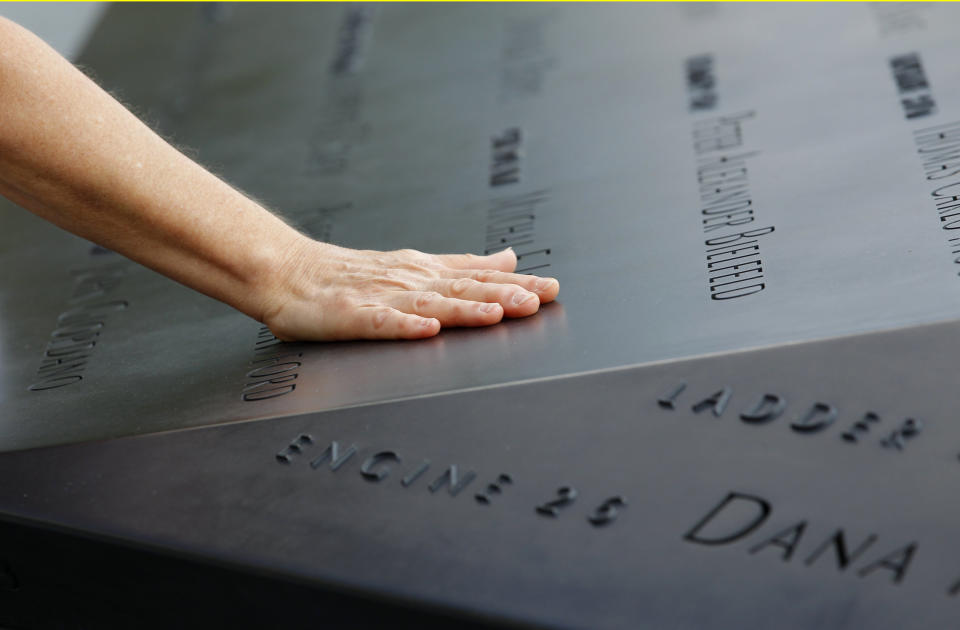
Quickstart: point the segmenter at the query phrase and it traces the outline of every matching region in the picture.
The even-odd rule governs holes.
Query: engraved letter
[[[402,487],[408,487],[412,484],[430,468],[431,460],[424,460],[418,468],[403,478],[401,481]]]
[[[330,467],[333,472],[337,470],[356,453],[357,449],[355,445],[352,445],[341,455],[339,451],[339,443],[333,440],[328,447],[317,458],[310,462],[311,468],[316,469],[323,465],[326,460],[330,458]]]
[[[675,409],[674,403],[676,399],[686,388],[687,384],[685,382],[681,382],[673,388],[667,393],[659,398],[657,401],[659,406],[665,409]]]
[[[773,225],[768,227],[755,230],[742,232],[737,234],[713,238],[705,240],[705,245],[709,247],[712,246],[726,245],[737,241],[741,239],[747,239],[756,237],[771,233],[776,229]]]
[[[770,545],[782,547],[784,551],[782,558],[785,561],[789,561],[804,532],[806,525],[806,521],[801,521],[795,525],[779,532],[772,537],[751,548],[749,551],[753,555],[765,547]]]
[[[917,543],[914,542],[885,556],[876,562],[860,570],[858,575],[863,577],[875,570],[881,568],[890,570],[894,572],[893,579],[893,583],[899,583],[904,578],[910,562],[917,548]]]
[[[699,413],[707,409],[712,409],[712,412],[715,417],[720,417],[724,412],[732,394],[732,388],[725,386],[707,398],[693,405],[692,409],[694,413]]]
[[[456,465],[450,465],[443,475],[434,480],[428,487],[431,493],[434,493],[445,485],[449,485],[449,494],[454,497],[464,488],[471,483],[475,476],[474,471],[469,471],[460,477],[458,473],[458,469]]]
[[[716,300],[721,300],[734,299],[740,297],[744,297],[762,291],[765,287],[765,283],[759,283],[745,287],[716,292],[711,294],[711,299]]]
[[[937,197],[944,197],[949,196],[960,195],[960,189],[954,192],[944,193],[943,191],[954,186],[960,186],[960,182],[955,182],[938,188],[931,193],[932,196]],[[956,197],[953,198],[956,200]]]
[[[504,485],[508,485],[513,483],[512,477],[506,473],[501,473],[495,482],[488,484],[486,489],[482,492],[475,495],[476,502],[487,505],[491,502],[491,495],[496,494],[501,494]]]
[[[832,544],[835,550],[838,565],[838,569],[842,571],[871,545],[876,541],[877,536],[873,534],[869,535],[851,554],[848,554],[844,537],[843,529],[839,529],[831,538],[829,538],[808,557],[804,564],[809,566],[813,564],[820,555]]]
[[[841,434],[841,438],[847,442],[856,443],[858,440],[858,434],[868,432],[870,428],[870,423],[876,423],[880,422],[880,417],[874,413],[869,411],[864,414],[862,419],[854,424],[851,429]]]
[[[82,380],[83,376],[78,374],[59,377],[55,379],[49,379],[40,381],[29,386],[29,391],[41,391],[69,385]]]
[[[401,462],[400,457],[394,451],[381,451],[373,455],[366,460],[361,467],[361,474],[367,481],[380,481],[388,475],[390,471],[390,467],[384,467],[379,470],[374,470],[377,465],[383,462],[390,461]]]
[[[759,497],[734,492],[730,492],[726,497],[691,529],[682,538],[687,541],[707,545],[719,545],[731,543],[751,533],[767,519],[772,509],[767,501]],[[703,536],[699,533],[723,511],[727,509],[737,501],[751,503],[758,509],[752,519],[740,522],[732,525],[728,518],[724,525],[724,531],[716,532],[711,536]],[[734,507],[733,512],[739,512],[740,518],[744,516],[743,509]]]
[[[276,454],[277,461],[284,464],[290,464],[295,456],[301,454],[305,446],[313,445],[313,438],[309,434],[303,433],[296,438],[285,448]]]
[[[881,445],[885,448],[894,448],[902,451],[905,445],[904,441],[913,438],[921,431],[923,426],[921,422],[911,418],[907,418],[900,427],[895,430],[887,437],[881,440]]]
[[[259,389],[255,391],[242,394],[242,400],[249,402],[250,401],[263,400],[273,398],[287,394],[295,390],[297,384],[292,384],[288,385],[282,385],[277,387],[264,389]]]
[[[816,402],[808,411],[804,417],[797,421],[790,424],[790,428],[796,432],[807,433],[813,433],[824,429],[833,423],[836,419],[837,415],[837,411],[834,406],[820,402]]]
[[[786,401],[780,396],[772,394],[764,394],[751,411],[740,414],[740,418],[745,422],[756,424],[761,424],[769,422],[780,416],[786,407]]]

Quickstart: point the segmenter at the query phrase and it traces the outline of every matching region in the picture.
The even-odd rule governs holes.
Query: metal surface
[[[177,608],[248,611],[282,602],[285,622],[310,626],[320,614],[313,593],[341,602],[340,612],[411,610],[433,618],[578,627],[890,627],[947,625],[956,602],[960,564],[951,547],[953,474],[958,472],[953,363],[960,299],[949,187],[960,179],[960,91],[953,6],[655,5],[590,8],[573,5],[306,5],[276,6],[114,6],[81,60],[103,83],[201,160],[317,237],[353,247],[477,252],[514,243],[524,269],[561,279],[561,299],[534,317],[482,330],[453,330],[419,343],[275,344],[255,321],[5,205],[0,246],[2,270],[0,473],[0,595],[23,623],[44,616],[43,599],[82,578],[97,544],[113,551],[89,582],[103,589],[76,599],[89,620],[119,609],[167,615]],[[762,291],[714,271],[749,229],[758,249],[741,252]],[[261,598],[218,590],[201,602],[182,576],[227,574]],[[122,575],[153,566],[174,603],[144,597]],[[729,194],[748,210],[721,220],[717,198]],[[48,572],[52,549],[62,550],[63,579]]]
[[[960,115],[949,6],[929,9],[926,30],[884,37],[868,6],[720,6],[707,16],[679,6],[585,8],[573,6],[430,7],[246,6],[115,7],[80,62],[179,143],[195,148],[200,160],[320,237],[354,247],[473,251],[502,246],[497,230],[514,226],[518,252],[529,254],[520,265],[561,279],[562,299],[536,317],[485,330],[449,331],[427,343],[328,344],[304,348],[293,393],[252,403],[242,400],[258,338],[257,324],[135,265],[105,299],[128,301],[128,309],[107,315],[79,383],[40,392],[30,391],[58,316],[69,308],[73,271],[114,261],[110,255],[89,255],[89,246],[5,204],[3,241],[2,448],[10,449],[331,408],[358,403],[928,322],[951,317],[960,310],[960,286],[910,131]],[[745,161],[756,220],[743,228],[777,228],[759,239],[765,290],[739,299],[711,300],[705,240],[736,232],[734,227],[703,233],[696,164],[694,125],[713,117],[756,111],[741,127],[743,146],[728,153],[759,152]],[[920,45],[940,110],[927,120],[905,121],[887,59]],[[711,113],[689,112],[684,60],[713,50],[719,103]],[[519,182],[491,187],[492,138],[516,127],[522,131]],[[533,222],[491,220],[496,201],[537,193]]]
[[[952,590],[960,576],[953,499],[960,471],[954,360],[960,336],[956,323],[885,333],[290,417],[6,454],[0,460],[0,495],[4,522],[42,523],[144,551],[137,573],[155,581],[149,550],[310,585],[319,592],[363,592],[374,604],[402,600],[409,606],[554,627],[599,628],[861,628],[950,627],[957,611]],[[188,570],[155,592],[113,568],[101,597],[106,611],[135,599],[146,613],[171,614],[202,593],[197,610],[222,612],[266,605],[285,626],[313,626],[323,618],[308,595],[281,606],[266,596],[225,598]],[[0,547],[11,580],[24,584],[19,593],[2,593],[5,610],[29,595],[29,583],[75,583],[82,594],[96,567],[74,561],[71,546],[43,541],[28,546],[5,534]],[[740,419],[765,393],[782,397],[787,403],[781,416],[761,425]],[[755,499],[736,499],[692,536],[699,541],[733,540],[710,545],[684,539],[731,491],[767,501],[771,513],[748,532],[762,512]],[[817,401],[837,408],[833,424],[811,432],[792,428]],[[551,517],[538,512],[564,485],[576,489],[577,497]],[[691,408],[726,385],[733,392],[721,414]],[[587,518],[613,496],[625,499],[610,522],[596,527]],[[454,464],[460,480],[476,477],[453,497],[446,486],[429,489]],[[919,432],[903,438],[899,447],[882,445],[908,418],[923,420]],[[784,543],[759,546],[804,521],[807,525],[789,555]],[[842,439],[868,411],[878,416],[855,442]],[[688,385],[669,410],[657,401],[680,382]],[[320,458],[333,440],[338,443],[337,463]],[[35,561],[53,554],[56,578]],[[431,468],[405,485],[427,459]],[[909,559],[896,554],[915,544]]]

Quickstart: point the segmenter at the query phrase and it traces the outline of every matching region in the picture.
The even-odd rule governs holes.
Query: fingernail
[[[500,250],[502,251],[497,253],[501,253],[509,251],[513,251],[513,250],[512,246],[509,246],[503,250]]]
[[[533,293],[515,293],[512,299],[512,303],[516,306],[523,304],[532,299],[536,297]]]
[[[478,306],[478,310],[484,313],[490,313],[495,311],[499,308],[499,304],[495,303],[484,303]]]
[[[552,278],[545,278],[547,279],[542,279],[536,283],[536,291],[540,292],[548,290],[552,288],[555,283],[557,283],[557,280]]]

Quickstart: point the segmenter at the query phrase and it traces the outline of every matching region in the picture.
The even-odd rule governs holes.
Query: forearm
[[[290,252],[303,245],[305,237],[177,151],[48,46],[24,29],[0,18],[0,104],[0,193],[65,229],[99,243],[260,319],[269,306],[268,290]]]
[[[281,339],[316,340],[371,338],[422,338],[437,334],[442,326],[482,326],[497,323],[503,317],[526,317],[557,296],[557,280],[514,274],[517,259],[511,250],[487,256],[426,254],[410,250],[383,252],[352,250],[311,240],[174,149],[74,67],[29,32],[0,18],[0,193],[67,230],[94,241],[222,301],[263,322]]]

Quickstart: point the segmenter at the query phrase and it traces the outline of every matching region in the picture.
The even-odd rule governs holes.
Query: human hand
[[[443,326],[481,326],[497,323],[504,317],[527,317],[558,295],[558,281],[514,274],[516,255],[510,250],[487,256],[458,255],[436,256],[410,250],[387,252],[354,250],[313,241],[176,150],[53,50],[22,28],[0,17],[0,40],[5,48],[0,58],[0,82],[5,101],[0,110],[0,193],[63,228],[128,257],[262,321],[282,340],[411,339],[435,336]]]
[[[269,298],[261,319],[280,340],[414,339],[432,337],[446,326],[484,326],[498,323],[504,317],[525,317],[537,312],[541,303],[553,301],[559,292],[558,280],[512,273],[518,262],[511,248],[489,256],[464,255],[433,255],[409,249],[386,252],[349,249],[305,239],[290,255],[277,284],[268,290]]]

